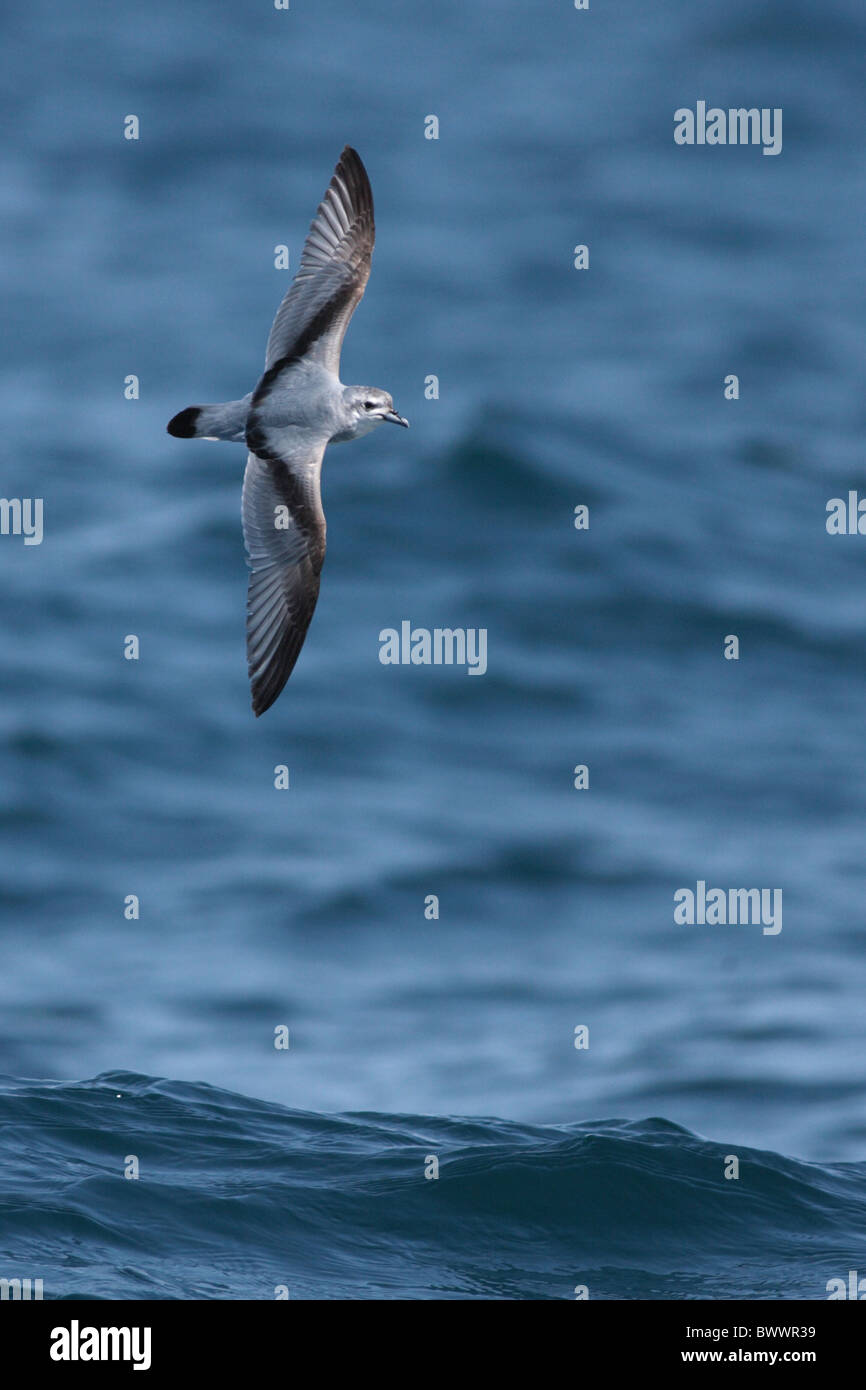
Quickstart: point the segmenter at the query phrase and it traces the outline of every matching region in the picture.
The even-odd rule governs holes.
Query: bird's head
[[[365,434],[387,421],[408,428],[409,422],[396,412],[391,395],[381,389],[363,386],[349,386],[344,389],[343,401],[348,419],[347,437],[355,438]]]

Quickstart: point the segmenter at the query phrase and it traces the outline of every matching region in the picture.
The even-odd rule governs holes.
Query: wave
[[[582,1286],[595,1299],[823,1299],[828,1281],[862,1265],[862,1233],[866,1204],[866,1163],[822,1165],[706,1140],[663,1119],[530,1126],[497,1119],[371,1114],[322,1115],[294,1110],[206,1086],[113,1071],[81,1083],[0,1080],[0,1121],[5,1135],[0,1197],[0,1276],[43,1279],[45,1298],[196,1299],[469,1299],[571,1299]],[[733,1155],[740,1175],[726,1179]]]

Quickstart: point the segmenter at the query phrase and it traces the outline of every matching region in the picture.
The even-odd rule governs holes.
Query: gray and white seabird
[[[173,436],[245,443],[248,450],[242,497],[242,523],[249,568],[246,637],[253,710],[258,717],[275,702],[294,668],[316,605],[325,550],[326,528],[320,493],[321,466],[326,445],[358,438],[387,421],[407,427],[409,423],[396,412],[391,395],[377,388],[343,385],[339,379],[340,352],[346,329],[368,281],[375,234],[372,193],[366,171],[358,153],[346,146],[307,236],[297,273],[276,314],[267,345],[265,371],[254,391],[238,401],[185,408],[166,427]]]

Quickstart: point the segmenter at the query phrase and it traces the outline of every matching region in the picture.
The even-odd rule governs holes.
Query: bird
[[[246,617],[246,650],[253,712],[257,718],[273,705],[294,669],[316,606],[326,545],[326,525],[321,498],[321,469],[326,446],[363,437],[387,421],[408,428],[409,422],[396,411],[391,393],[378,388],[343,384],[339,378],[341,348],[348,324],[364,293],[369,276],[375,237],[373,198],[369,178],[358,152],[345,146],[308,232],[297,272],[276,313],[267,342],[264,372],[254,390],[238,401],[185,407],[168,422],[167,432],[176,438],[217,440],[246,444],[247,458],[243,482],[241,516],[249,574]]]

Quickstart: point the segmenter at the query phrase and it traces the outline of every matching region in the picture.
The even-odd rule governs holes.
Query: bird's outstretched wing
[[[248,456],[243,485],[242,522],[250,575],[248,588],[246,642],[253,711],[258,717],[276,700],[294,668],[315,608],[325,550],[326,529],[320,494],[321,463],[325,445],[324,441],[301,458],[264,460],[251,452]]]
[[[340,157],[329,186],[308,233],[297,274],[277,312],[268,338],[265,373],[280,363],[308,355],[338,376],[341,345],[350,319],[362,297],[369,276],[375,233],[372,193],[366,170],[357,152],[347,145]]]

